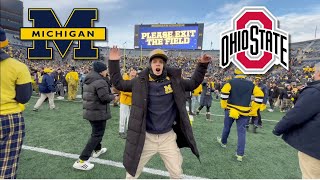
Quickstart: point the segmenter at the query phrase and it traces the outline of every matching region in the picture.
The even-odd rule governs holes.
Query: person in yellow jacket
[[[248,131],[249,129],[249,124],[253,124],[253,132],[256,133],[257,133],[257,129],[258,127],[262,128],[262,123],[261,112],[265,110],[266,108],[266,104],[268,100],[268,87],[262,82],[262,78],[260,76],[256,76],[254,82],[254,84],[260,88],[264,94],[263,102],[262,103],[260,108],[258,109],[257,114],[259,116],[254,116],[252,117],[250,123],[249,120],[246,127]]]
[[[76,99],[77,89],[78,91],[79,80],[79,76],[77,72],[75,71],[75,67],[72,67],[70,72],[68,73],[67,74],[65,78],[68,85],[68,100],[74,100]]]
[[[232,124],[236,120],[237,127],[238,141],[237,151],[236,156],[237,160],[241,162],[243,158],[245,149],[246,139],[246,125],[249,120],[250,116],[257,116],[257,112],[263,102],[264,94],[261,89],[257,86],[253,84],[253,82],[245,79],[246,77],[239,69],[235,69],[235,77],[225,84],[221,90],[221,107],[225,110],[224,127],[222,133],[222,137],[217,137],[217,140],[220,145],[225,148]],[[251,104],[251,94],[256,98],[254,100]]]
[[[202,84],[201,84],[193,91],[192,92],[192,100],[191,98],[192,106],[192,113],[189,115],[195,115],[195,108],[196,102],[200,103],[200,95],[202,91]]]
[[[25,134],[25,125],[24,118],[22,113],[25,109],[24,104],[30,100],[32,93],[31,76],[27,65],[9,56],[3,49],[9,43],[4,30],[0,26],[0,179],[16,179],[16,176],[19,158]]]
[[[133,93],[129,92],[120,91],[120,110],[119,129],[119,134],[121,138],[125,139],[126,137],[126,132],[127,130],[130,113],[132,102],[132,94]],[[133,68],[131,68],[129,74],[129,75],[126,73],[124,73],[123,78],[123,80],[130,80],[136,77],[137,75],[137,71]]]

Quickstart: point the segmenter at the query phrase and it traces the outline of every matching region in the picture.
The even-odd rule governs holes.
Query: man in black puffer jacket
[[[315,67],[314,82],[307,83],[307,87],[301,90],[299,97],[293,109],[290,110],[275,127],[273,133],[278,136],[283,135],[282,139],[294,148],[299,151],[298,155],[299,159],[300,168],[302,172],[303,179],[320,179],[320,113],[320,62]]]
[[[109,83],[105,79],[107,75],[107,66],[100,62],[93,62],[93,71],[89,73],[86,77],[84,81],[83,94],[83,118],[88,120],[92,127],[92,134],[78,160],[74,163],[73,167],[80,170],[90,170],[95,166],[88,161],[92,153],[92,157],[97,157],[107,151],[107,148],[102,148],[101,144],[102,138],[104,134],[106,126],[106,121],[111,118],[111,113],[110,109],[109,104],[114,98],[111,92]]]
[[[193,90],[198,87],[203,80],[208,65],[211,60],[211,56],[203,55],[194,73],[190,80],[182,79],[181,74],[181,69],[171,68],[167,66],[168,57],[164,51],[159,49],[155,49],[150,53],[149,62],[149,67],[139,73],[138,77],[128,81],[123,80],[120,71],[119,61],[121,56],[120,51],[117,47],[113,47],[110,51],[109,58],[109,68],[111,81],[116,89],[127,92],[132,92],[132,103],[129,120],[125,150],[123,157],[123,163],[127,173],[127,178],[138,178],[143,168],[153,155],[159,153],[170,175],[170,178],[182,178],[182,156],[179,148],[188,147],[199,159],[199,154],[186,108],[186,99],[185,92]]]

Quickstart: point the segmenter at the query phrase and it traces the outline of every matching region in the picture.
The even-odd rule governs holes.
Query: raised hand
[[[117,46],[113,46],[110,50],[109,55],[109,60],[114,61],[119,61],[121,57],[121,54],[119,48]]]
[[[198,62],[203,63],[210,63],[212,59],[212,57],[206,54],[205,54],[200,58],[199,58]]]

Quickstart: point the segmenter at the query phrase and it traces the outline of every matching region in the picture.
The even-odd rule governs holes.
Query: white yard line
[[[54,99],[56,101],[72,102],[82,103],[82,100],[78,101],[80,100],[76,101],[71,101],[63,99],[64,100]],[[279,120],[274,120],[266,119],[262,119],[262,121],[277,122],[279,122]],[[211,115],[220,117],[224,117],[224,115],[215,114],[211,113]],[[34,98],[38,98],[40,97],[34,96],[31,97]],[[199,114],[205,115],[205,113],[201,113]]]
[[[35,147],[23,145],[22,148],[22,149],[51,155],[69,158],[72,159],[78,159],[80,155],[68,153],[42,148]],[[106,165],[120,168],[124,168],[123,164],[121,162],[117,162],[109,160],[102,159],[96,158],[91,158],[90,161],[91,162]],[[144,172],[151,174],[158,175],[162,176],[169,177],[169,173],[165,171],[155,169],[151,168],[144,168],[143,171]],[[186,179],[204,179],[206,178],[200,177],[187,175],[183,174],[183,178]]]
[[[54,98],[54,101],[58,101],[71,102],[81,103],[84,101],[80,100],[76,100],[70,101],[66,99],[60,99]],[[31,98],[38,99],[40,98],[37,96],[31,96]]]
[[[274,120],[266,119],[262,119],[262,121],[276,122],[279,122],[279,120]],[[211,115],[220,117],[224,117],[224,115],[215,114],[211,113]],[[201,113],[199,114],[206,115],[205,113]]]

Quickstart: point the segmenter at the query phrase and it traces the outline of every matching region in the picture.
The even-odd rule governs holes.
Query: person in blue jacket
[[[301,92],[294,107],[290,110],[274,128],[273,133],[278,136],[282,135],[282,139],[291,146],[299,151],[298,153],[300,168],[302,172],[303,179],[307,179],[311,178],[320,179],[320,111],[320,62],[315,67],[314,82],[309,82],[305,88],[301,90]]]
[[[34,107],[33,111],[38,111],[39,108],[45,100],[47,97],[49,101],[49,105],[51,110],[55,109],[54,98],[55,87],[54,84],[54,78],[49,74],[53,72],[53,70],[49,68],[45,68],[44,70],[44,74],[42,80],[42,81],[39,85],[40,98],[38,100]]]

